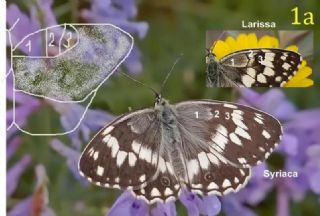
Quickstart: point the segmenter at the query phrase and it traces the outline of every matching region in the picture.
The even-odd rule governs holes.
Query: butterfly
[[[288,50],[269,48],[261,48],[259,49],[246,49],[234,52],[224,57],[219,62],[216,58],[215,54],[208,50],[206,57],[206,62],[207,66],[206,69],[207,87],[233,87],[237,86],[250,87],[283,87],[295,74],[300,68],[302,61],[302,56],[298,53]]]
[[[100,130],[87,145],[81,155],[78,166],[81,175],[87,178],[89,182],[102,187],[130,190],[134,196],[145,201],[150,204],[157,202],[166,202],[174,200],[178,197],[182,189],[185,188],[199,195],[222,195],[240,190],[249,180],[252,166],[259,164],[267,158],[277,146],[282,136],[282,127],[278,120],[268,114],[254,108],[239,104],[210,100],[197,100],[185,101],[172,105],[157,93],[154,107],[138,110],[124,114]]]

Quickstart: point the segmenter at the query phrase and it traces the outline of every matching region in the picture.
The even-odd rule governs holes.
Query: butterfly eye
[[[170,182],[169,178],[164,176],[165,177],[161,177],[160,181],[162,185],[167,187],[170,186]]]

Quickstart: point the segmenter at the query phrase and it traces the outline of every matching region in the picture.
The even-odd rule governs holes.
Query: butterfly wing
[[[224,102],[205,100],[183,102],[176,105],[177,115],[182,141],[183,154],[187,160],[186,165],[188,175],[187,184],[190,189],[195,192],[201,194],[225,194],[231,191],[237,191],[248,181],[250,174],[250,167],[258,164],[262,161],[266,159],[278,144],[281,138],[282,131],[280,123],[273,117],[261,111],[242,105]]]
[[[241,50],[230,54],[222,58],[220,61],[224,74],[232,80],[243,85],[247,87],[283,87],[294,75],[298,70],[302,62],[302,58],[300,54],[292,51],[279,49],[264,48],[262,49],[253,49]],[[236,75],[235,73],[240,74]]]
[[[144,109],[121,116],[98,132],[86,147],[81,156],[79,163],[79,167],[80,173],[84,176],[91,182],[97,185],[106,187],[128,189],[138,189],[144,187],[148,182],[152,180],[156,172],[159,158],[159,148],[161,140],[160,127],[160,122],[158,121],[157,114],[154,109]]]

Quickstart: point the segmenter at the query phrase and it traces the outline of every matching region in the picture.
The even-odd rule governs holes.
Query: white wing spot
[[[259,150],[263,152],[265,152],[265,149],[263,147],[259,147]]]
[[[168,170],[170,174],[174,175],[174,171],[172,166],[170,162],[165,162]]]
[[[236,105],[224,103],[223,106],[226,107],[236,109],[238,108]]]
[[[277,76],[275,79],[276,82],[281,82],[282,78],[281,76]]]
[[[105,135],[110,133],[114,128],[114,126],[109,126],[103,131],[102,135]]]
[[[239,179],[236,177],[235,176],[234,181],[235,183],[239,183]]]
[[[263,122],[260,118],[254,117],[254,120],[260,124],[263,124]]]
[[[115,158],[119,150],[119,146],[117,141],[116,138],[112,137],[111,137],[108,143],[108,144],[111,143],[112,143],[111,150],[111,155],[114,159]],[[115,139],[112,139],[113,138]]]
[[[264,131],[263,129],[262,134],[266,139],[270,139],[271,136],[270,133],[265,130]]]
[[[235,131],[235,133],[242,137],[247,139],[250,140],[251,140],[251,137],[246,131],[239,127],[237,127]]]
[[[152,165],[155,165],[153,166],[157,165],[158,161],[158,154],[157,153],[153,153],[152,156],[152,160],[151,161]]]
[[[142,147],[141,147],[139,155],[139,158],[144,160],[148,162],[149,163],[151,163],[152,150],[148,148]]]
[[[208,185],[207,189],[210,190],[219,189],[219,188],[217,184],[213,182],[212,182]]]
[[[143,194],[145,194],[145,190],[143,188],[141,189],[140,190],[141,194],[145,195]]]
[[[92,157],[95,151],[93,147],[91,147],[88,151],[89,156]]]
[[[242,76],[241,79],[243,84],[247,87],[251,87],[254,82],[255,84],[255,79],[254,79],[250,76],[246,74]]]
[[[105,143],[108,143],[110,138],[111,138],[111,135],[109,134],[105,136],[102,141]]]
[[[238,158],[238,161],[242,164],[246,164],[247,162],[245,158]]]
[[[282,65],[282,69],[283,67],[286,71],[287,70],[292,66],[286,62]]]
[[[130,152],[129,153],[128,159],[129,165],[130,166],[132,167],[136,165],[135,164],[137,160],[137,158],[134,153]]]
[[[96,172],[96,173],[98,176],[102,176],[104,172],[104,167],[100,166],[98,166]]]
[[[227,136],[228,133],[227,128],[220,124],[219,124],[217,128],[216,129],[218,132],[225,136]]]
[[[119,183],[119,179],[120,181],[119,177],[116,177],[114,180],[114,182]]]
[[[265,60],[270,61],[274,61],[275,53],[274,53],[269,52],[265,53]]]
[[[231,133],[229,136],[232,142],[240,146],[242,146],[241,140],[239,138],[235,133]]]
[[[209,163],[209,161],[207,157],[205,152],[202,152],[198,154],[198,158],[200,163],[201,168],[206,169],[208,169],[210,161]]]
[[[266,59],[262,61],[260,61],[260,64],[266,66],[267,67],[274,68],[274,66],[272,62],[273,61],[269,61]]]
[[[245,176],[245,172],[241,169],[240,168],[240,172],[242,176]]]
[[[117,155],[117,158],[116,163],[118,167],[121,167],[128,154],[127,152],[123,151],[120,150]]]
[[[264,75],[269,76],[274,76],[275,75],[275,71],[272,69],[268,67],[265,67],[263,73]]]
[[[242,120],[243,120],[243,119],[242,115],[240,115],[237,113],[234,112],[231,114],[233,122],[238,126],[246,130],[248,129],[247,127]]]
[[[158,189],[157,188],[153,188],[151,191],[151,195],[152,197],[156,197],[161,195]]]
[[[138,155],[140,150],[141,144],[140,143],[134,140],[132,143],[132,148],[133,152],[137,153]]]
[[[269,154],[271,153],[267,152],[266,151],[265,158],[267,158],[271,155]]]
[[[258,74],[257,78],[257,82],[258,81],[261,83],[266,83],[267,82],[266,77],[262,74]]]
[[[246,72],[247,74],[254,78],[255,78],[256,74],[256,70],[252,68],[248,68]]]
[[[97,160],[99,156],[99,152],[97,151],[95,151],[93,155],[93,159],[96,160]]]
[[[146,175],[144,175],[146,174],[142,175],[139,177],[139,181],[142,182],[144,182],[146,179]]]
[[[192,184],[192,188],[201,189],[202,189],[203,185],[201,184]]]
[[[164,193],[165,196],[169,196],[173,194],[173,191],[169,188],[167,187],[164,192]]]
[[[225,188],[230,187],[231,186],[231,182],[227,179],[225,179],[222,184],[222,187]]]
[[[163,173],[166,172],[166,168],[167,170],[166,165],[164,159],[161,157],[159,157],[159,162],[158,166],[159,170]]]
[[[280,83],[280,87],[283,87],[286,83],[286,81],[284,81]]]
[[[208,159],[209,157],[210,162],[218,166],[219,166],[219,161],[217,157],[210,153],[207,153]]]
[[[197,160],[193,159],[193,160],[188,161],[187,166],[188,173],[190,178],[190,182],[193,178],[193,177],[197,175],[199,171],[199,165]]]

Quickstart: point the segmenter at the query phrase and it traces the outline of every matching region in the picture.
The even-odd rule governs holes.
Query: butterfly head
[[[163,97],[159,94],[156,94],[155,101],[155,108],[163,107],[164,106],[168,105],[168,101],[166,99],[162,98]]]
[[[211,50],[207,48],[206,51],[207,49],[206,60],[207,65],[208,63],[216,61],[216,56],[213,52],[209,51]]]

